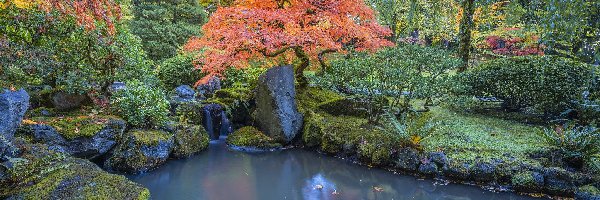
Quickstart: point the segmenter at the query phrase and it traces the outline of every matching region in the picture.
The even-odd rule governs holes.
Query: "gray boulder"
[[[398,159],[396,162],[396,168],[406,171],[416,171],[419,166],[420,162],[420,158],[417,151],[411,148],[403,148],[399,150],[398,155]]]
[[[80,108],[85,102],[89,100],[89,99],[86,95],[78,94],[72,94],[65,92],[60,91],[55,93],[52,96],[52,103],[57,110],[65,111]]]
[[[216,91],[221,89],[221,82],[219,78],[215,76],[214,76],[210,78],[206,84],[201,84],[197,86],[197,98],[201,100],[204,100],[210,98]]]
[[[4,161],[6,157],[13,157],[17,152],[17,150],[12,143],[13,138],[15,133],[17,129],[20,125],[25,114],[29,106],[29,95],[22,89],[18,91],[14,91],[4,90],[4,92],[0,93],[0,161]]]
[[[104,127],[103,129],[90,138],[86,137],[81,137],[68,141],[67,145],[65,146],[68,153],[75,157],[89,159],[93,159],[105,154],[116,145],[117,138],[121,136],[125,130],[126,126],[125,121],[121,120],[110,120]]]
[[[13,136],[20,124],[29,106],[29,96],[26,91],[22,89],[18,91],[12,91],[6,90],[2,93],[0,93],[0,136],[2,136],[7,140],[12,140]]]
[[[104,163],[105,168],[116,171],[130,173],[139,173],[151,170],[163,164],[169,158],[174,142],[173,135],[157,130],[134,130],[125,134],[122,142],[117,145],[108,159]]]
[[[191,87],[187,85],[181,85],[175,89],[178,97],[184,100],[193,100],[195,95],[195,92],[192,87]]]
[[[293,66],[285,66],[273,67],[260,76],[256,94],[256,109],[254,116],[258,126],[265,134],[279,141],[289,142],[295,138],[302,126],[303,120],[303,116],[298,111],[295,97],[296,93],[295,90]]]
[[[79,137],[69,140],[65,138],[52,126],[40,124],[30,125],[22,128],[23,133],[31,136],[32,141],[45,144],[53,151],[67,153],[75,157],[87,159],[93,159],[103,155],[106,153],[116,145],[117,138],[121,136],[125,130],[126,123],[122,120],[111,119],[106,123],[102,129],[91,137]]]

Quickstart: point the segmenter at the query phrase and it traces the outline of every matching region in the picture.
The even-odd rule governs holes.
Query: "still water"
[[[220,200],[333,200],[379,200],[398,200],[402,199],[431,200],[501,200],[534,199],[529,197],[506,192],[502,193],[496,193],[484,190],[478,187],[457,184],[441,185],[437,184],[432,180],[421,180],[411,176],[396,175],[385,170],[373,169],[349,163],[343,160],[323,155],[307,150],[297,149],[259,154],[255,153],[245,153],[229,150],[222,139],[217,141],[212,141],[208,150],[196,156],[182,160],[173,160],[157,169],[145,174],[132,176],[128,178],[145,186],[151,191],[152,199],[176,199],[180,200],[193,199]]]

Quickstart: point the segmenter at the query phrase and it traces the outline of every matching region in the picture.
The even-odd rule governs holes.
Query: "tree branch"
[[[321,66],[323,73],[327,67],[327,65],[323,59],[323,56],[328,53],[329,53],[337,52],[337,49],[328,49],[321,51],[318,55],[318,60]]]
[[[295,46],[286,46],[288,47],[284,47],[276,51],[269,53],[268,53],[266,49],[261,50],[260,52],[266,57],[275,57],[285,52],[290,49],[297,47]]]

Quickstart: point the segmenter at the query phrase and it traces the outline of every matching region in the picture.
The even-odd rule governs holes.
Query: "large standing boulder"
[[[52,96],[52,103],[57,110],[65,111],[79,108],[85,103],[89,101],[89,99],[86,95],[78,94],[73,94],[65,92],[60,91],[55,93]]]
[[[109,169],[122,172],[131,173],[137,173],[149,171],[163,164],[169,157],[173,143],[173,135],[157,130],[134,130],[129,132],[122,138],[122,142],[117,145],[113,151],[111,156],[105,161],[104,166]]]
[[[0,94],[0,136],[7,140],[12,140],[13,136],[20,124],[29,106],[29,96],[26,91],[22,89],[18,91],[14,91],[4,90],[4,92]]]
[[[293,66],[284,66],[274,67],[266,71],[266,73],[260,76],[256,96],[256,110],[254,114],[258,127],[266,134],[274,139],[279,141],[290,142],[297,134],[302,127],[303,117],[298,111],[295,98],[296,94],[295,90]]]
[[[10,157],[14,156],[14,155],[17,150],[12,144],[11,142],[17,129],[21,123],[23,117],[29,106],[29,95],[22,89],[18,91],[12,91],[6,90],[2,93],[0,93],[0,161],[2,161],[6,156]]]

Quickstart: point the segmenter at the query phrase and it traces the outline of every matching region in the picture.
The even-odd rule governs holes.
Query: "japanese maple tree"
[[[200,38],[192,38],[185,47],[187,51],[204,50],[196,65],[207,75],[196,84],[206,82],[211,76],[220,76],[225,69],[231,67],[243,68],[247,66],[249,60],[263,58],[274,58],[289,54],[298,59],[296,66],[296,77],[301,85],[307,82],[302,73],[309,66],[311,60],[317,59],[324,67],[323,55],[332,52],[343,52],[351,46],[357,51],[374,50],[387,46],[393,46],[392,42],[384,39],[392,34],[389,29],[377,24],[374,11],[362,0],[237,0],[232,6],[218,8],[203,27],[204,35]]]

